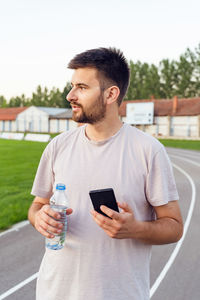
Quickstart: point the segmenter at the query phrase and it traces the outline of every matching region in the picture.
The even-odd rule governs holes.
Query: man
[[[60,182],[65,183],[71,207],[67,210],[68,218],[68,228],[65,247],[61,250],[55,251],[47,249],[40,268],[37,286],[37,300],[135,300],[149,300],[149,268],[151,248],[151,244],[164,244],[178,241],[182,234],[183,228],[181,215],[178,203],[178,196],[171,166],[164,148],[157,140],[137,129],[121,122],[119,118],[118,110],[127,90],[129,82],[129,67],[122,53],[118,50],[111,48],[100,48],[87,51],[76,56],[69,64],[69,68],[74,70],[71,83],[72,88],[67,97],[72,107],[74,121],[87,124],[74,130],[63,133],[52,140],[43,153],[31,193],[36,196],[29,210],[29,220],[36,229],[46,237],[53,237],[47,232],[56,233],[60,230],[59,224],[52,217],[56,218],[57,214],[49,207],[49,200],[55,188],[55,184]],[[113,188],[117,199],[120,212],[114,211],[105,206],[101,206],[101,210],[110,218],[102,215],[93,210],[89,195],[89,190]]]

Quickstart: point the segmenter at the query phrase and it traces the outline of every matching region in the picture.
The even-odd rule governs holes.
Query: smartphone
[[[110,218],[110,217],[101,211],[100,206],[103,205],[107,206],[109,208],[118,212],[119,212],[118,206],[116,200],[114,192],[112,188],[106,188],[108,189],[104,189],[94,190],[90,191],[89,193],[94,209],[95,210],[105,216]]]

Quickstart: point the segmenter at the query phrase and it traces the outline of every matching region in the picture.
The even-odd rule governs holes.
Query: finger
[[[66,213],[68,215],[72,214],[73,210],[71,208],[67,208]]]
[[[102,211],[103,212],[107,215],[112,219],[118,220],[122,220],[121,219],[120,213],[117,212],[103,205],[101,205],[100,208]]]
[[[48,232],[45,230],[40,226],[39,225],[38,231],[44,236],[48,238],[52,238],[55,236],[53,234]]]
[[[35,227],[39,233],[48,238],[53,238],[54,236],[53,234],[49,232],[44,228],[43,227],[41,223],[43,222],[38,223],[40,222],[36,222],[35,225]],[[45,225],[43,226],[47,228],[47,226]]]
[[[114,233],[110,231],[106,230],[105,231],[111,238],[118,239],[124,239],[124,234],[120,232],[119,231],[116,235],[115,231]]]
[[[113,234],[117,231],[111,226],[106,224],[106,222],[104,222],[101,220],[97,218],[93,217],[93,219],[98,226],[103,230],[110,236],[115,235]]]
[[[111,227],[107,225],[100,220],[96,218],[93,217],[93,219],[97,225],[103,229],[104,230],[109,230],[110,228]]]
[[[60,226],[58,227],[60,228],[52,226],[45,222],[46,221],[41,220],[39,226],[40,224],[41,229],[42,227],[44,231],[45,230],[46,232],[58,234],[61,233],[62,229]],[[61,225],[62,225],[63,228],[63,225],[62,224],[58,224]]]
[[[45,222],[46,226],[48,226],[49,228],[62,229],[63,227],[63,223],[55,220],[51,217],[47,216],[49,215],[44,214],[43,218],[41,219],[41,223],[42,221],[44,225]],[[42,226],[45,228],[47,227]],[[57,231],[52,231],[55,232]]]
[[[119,202],[117,203],[120,208],[124,210],[124,212],[128,212],[133,214],[133,210],[131,208],[126,202],[120,203]]]
[[[103,227],[107,226],[111,227],[109,226],[112,226],[112,220],[110,218],[106,217],[99,213],[94,210],[91,210],[91,215],[92,213],[93,218],[99,226]]]
[[[60,219],[61,218],[60,214],[51,208],[50,205],[44,205],[42,209],[42,211],[43,211],[51,217],[56,219]]]
[[[122,224],[114,220],[110,220],[110,224],[107,220],[105,220],[99,216],[94,217],[93,215],[94,222],[95,221],[110,237],[114,238],[118,238],[118,236],[120,232],[122,229]],[[105,219],[107,219],[106,217]]]

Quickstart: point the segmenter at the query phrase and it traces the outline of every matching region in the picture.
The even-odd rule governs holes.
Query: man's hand
[[[118,207],[122,208],[122,212],[120,213],[114,211],[105,206],[101,206],[101,210],[107,215],[112,218],[110,219],[100,214],[93,210],[91,213],[95,222],[111,237],[121,239],[128,238],[132,238],[137,239],[149,244],[154,245],[158,245],[172,243],[177,242],[181,237],[183,233],[183,223],[181,213],[179,206],[178,201],[171,201],[165,205],[154,207],[156,215],[157,220],[147,221],[139,221],[135,219],[134,214],[132,210],[126,202],[122,204],[118,203]]]
[[[31,223],[36,229],[36,230],[44,236],[48,238],[53,238],[55,234],[59,234],[62,230],[63,224],[58,221],[54,220],[55,219],[60,219],[60,214],[52,209],[51,208],[49,204],[44,204],[43,206],[40,202],[40,204],[37,202],[33,202],[31,207],[29,211],[29,219]],[[72,213],[72,209],[68,208],[66,212],[67,214],[68,215]]]
[[[123,204],[118,203],[119,209],[120,207],[123,211],[119,213],[103,205],[100,207],[102,211],[103,212],[111,218],[106,217],[99,213],[94,210],[91,211],[94,220],[110,237],[115,238],[121,239],[128,238],[133,238],[137,236],[137,232],[139,229],[140,222],[138,221],[134,218],[134,214],[132,210],[127,203],[121,203]]]

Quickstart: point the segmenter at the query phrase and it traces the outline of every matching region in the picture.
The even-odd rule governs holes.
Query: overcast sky
[[[185,52],[187,46],[193,51],[200,42],[200,0],[97,0],[78,0],[74,1],[62,0],[0,0],[0,95],[4,95],[8,99],[13,96],[24,94],[29,97],[39,84],[50,88],[54,86],[63,89],[66,81],[70,81],[71,71],[67,70],[67,63],[76,54],[91,48],[113,46],[121,49],[127,58],[136,61],[158,64],[163,58],[178,59],[179,55]]]

